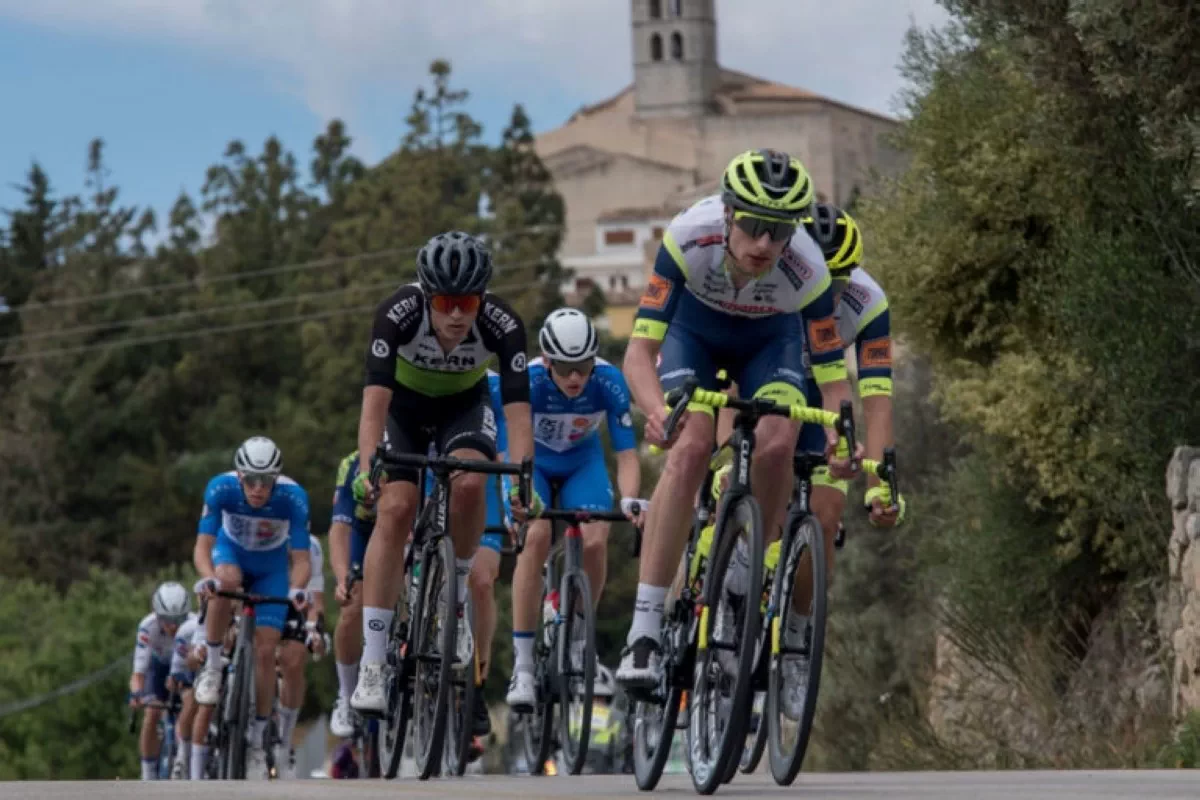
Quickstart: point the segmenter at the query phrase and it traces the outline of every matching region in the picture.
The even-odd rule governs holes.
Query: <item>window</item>
[[[652,238],[656,240],[662,240],[664,233],[664,228],[660,226],[655,226],[652,230]]]
[[[617,281],[617,277],[610,274],[609,279],[609,290],[616,290]]]
[[[650,55],[652,61],[661,61],[663,57],[663,46],[661,37],[658,33],[651,35],[650,42]]]
[[[604,241],[606,245],[632,245],[634,242],[634,231],[630,229],[618,229],[616,230],[606,230],[604,236]]]
[[[683,60],[683,40],[681,34],[676,32],[671,35],[671,55],[674,60]]]
[[[629,289],[629,281],[627,275],[621,275],[620,277],[621,289]]]
[[[682,0],[670,0],[670,10],[672,15],[677,18],[682,16]]]
[[[650,0],[649,5],[649,17],[652,19],[660,19],[662,14],[661,4],[661,0]]]

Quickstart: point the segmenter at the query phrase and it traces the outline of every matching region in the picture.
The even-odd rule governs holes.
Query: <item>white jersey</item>
[[[311,563],[311,576],[306,588],[309,593],[324,593],[325,579],[323,569],[323,551],[319,540],[314,536],[310,534],[309,552]]]
[[[203,644],[206,638],[203,626],[199,625],[199,615],[192,612],[180,626],[175,635],[172,655],[170,665],[170,673],[173,674],[190,672],[186,664],[190,649],[197,644]]]
[[[835,318],[840,339],[848,351],[853,350],[870,324],[889,308],[886,296],[881,287],[862,267],[853,270],[848,284],[842,292],[835,311]],[[808,348],[804,355],[806,371],[810,368]]]
[[[687,292],[709,308],[732,316],[752,319],[797,312],[817,298],[830,284],[831,277],[820,249],[802,226],[798,227],[774,268],[758,279],[750,281],[740,289],[735,288],[726,268],[725,229],[725,207],[718,194],[698,202],[675,217],[664,234],[663,245],[673,258],[683,275]]]
[[[159,622],[157,615],[152,612],[144,617],[138,625],[135,648],[133,659],[133,674],[145,674],[149,668],[151,659],[165,663],[170,663],[174,645],[174,636],[167,633]]]

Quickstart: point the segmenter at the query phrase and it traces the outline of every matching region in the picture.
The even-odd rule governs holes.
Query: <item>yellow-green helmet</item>
[[[800,161],[784,152],[766,149],[744,151],[733,159],[723,173],[721,185],[723,202],[732,208],[783,220],[796,221],[806,214],[812,202],[814,192],[811,178]]]
[[[848,272],[861,264],[863,253],[863,241],[859,228],[852,218],[841,209],[831,204],[817,203],[812,206],[811,215],[805,217],[802,221],[810,235],[822,251],[828,267],[832,273]]]

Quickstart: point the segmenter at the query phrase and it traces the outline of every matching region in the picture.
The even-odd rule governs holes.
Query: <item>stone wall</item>
[[[1172,715],[1178,719],[1190,711],[1200,711],[1200,447],[1178,447],[1167,469],[1167,491],[1172,513],[1172,530],[1168,550],[1170,582],[1163,615],[1165,631],[1173,631],[1170,640],[1174,656],[1171,705]]]

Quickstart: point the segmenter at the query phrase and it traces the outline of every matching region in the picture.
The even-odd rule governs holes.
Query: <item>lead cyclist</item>
[[[836,327],[830,275],[819,248],[798,224],[813,202],[812,180],[799,160],[777,150],[750,150],[735,157],[723,173],[721,193],[699,201],[672,221],[664,235],[625,356],[624,371],[636,403],[647,418],[643,436],[650,444],[670,445],[666,465],[652,498],[645,535],[633,621],[616,679],[633,690],[658,685],[661,671],[659,632],[666,597],[687,541],[694,500],[705,475],[715,437],[712,410],[700,405],[689,406],[673,443],[663,438],[666,415],[663,393],[693,376],[704,389],[717,389],[716,371],[726,369],[745,394],[805,405],[804,350],[808,337],[814,377],[821,386],[826,409],[836,410],[850,395],[843,349]],[[751,478],[768,533],[779,530],[786,511],[798,424],[780,416],[760,420]],[[835,456],[836,433],[830,431],[825,444],[834,477],[853,477],[851,459]]]

